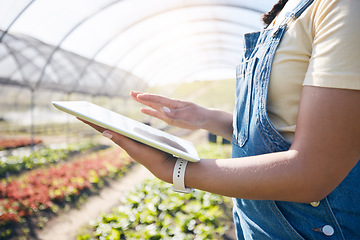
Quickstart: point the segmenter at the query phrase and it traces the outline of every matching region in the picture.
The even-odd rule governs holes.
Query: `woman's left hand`
[[[172,174],[175,163],[176,158],[171,155],[131,139],[122,135],[106,129],[82,119],[78,118],[81,121],[87,124],[96,130],[102,133],[104,137],[106,137],[110,139],[116,144],[125,150],[131,158],[143,165],[151,172],[157,177],[162,180],[167,182],[172,183]]]

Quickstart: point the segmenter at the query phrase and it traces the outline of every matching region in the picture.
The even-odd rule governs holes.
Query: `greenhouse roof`
[[[120,96],[127,95],[129,89],[145,89],[147,86],[205,79],[234,78],[234,70],[239,61],[242,47],[242,37],[244,33],[257,30],[263,27],[260,18],[261,14],[269,10],[274,3],[274,0],[212,0],[42,0],[0,0],[0,85],[11,85],[32,90],[47,89],[69,93],[77,92],[93,95]]]

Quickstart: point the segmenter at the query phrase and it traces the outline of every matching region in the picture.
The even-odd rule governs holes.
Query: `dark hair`
[[[278,14],[283,8],[288,1],[289,0],[279,0],[273,7],[270,11],[262,15],[262,21],[267,25],[269,25]]]

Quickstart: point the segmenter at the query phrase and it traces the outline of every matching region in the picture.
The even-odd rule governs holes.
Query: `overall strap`
[[[297,6],[296,8],[286,14],[286,16],[292,18],[294,20],[298,18],[313,2],[315,0],[302,0]]]
[[[313,2],[315,0],[300,0],[299,4],[291,11],[287,12],[283,20],[276,31],[273,33],[273,37],[274,37],[278,34],[281,29],[286,29],[287,25],[289,22],[297,19]]]

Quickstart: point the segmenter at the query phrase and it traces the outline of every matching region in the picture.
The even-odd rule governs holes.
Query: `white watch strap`
[[[186,166],[188,162],[189,161],[179,158],[176,162],[173,173],[173,190],[177,192],[186,193],[190,193],[194,189],[190,188],[186,188],[185,185],[184,181]]]

